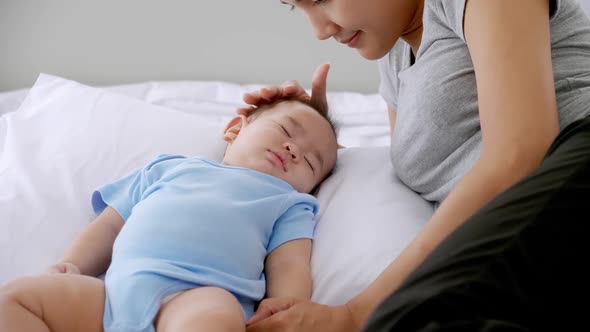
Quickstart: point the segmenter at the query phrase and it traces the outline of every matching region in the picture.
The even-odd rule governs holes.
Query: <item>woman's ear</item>
[[[237,115],[229,121],[224,130],[224,140],[228,142],[228,143],[232,143],[237,137],[242,128],[246,126],[248,122],[247,118],[243,115]]]

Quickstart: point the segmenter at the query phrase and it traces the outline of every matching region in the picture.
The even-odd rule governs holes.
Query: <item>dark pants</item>
[[[590,212],[590,117],[573,123],[559,134],[539,168],[491,202],[449,236],[404,283],[397,291],[392,294],[375,310],[365,327],[365,332],[409,331],[590,331],[590,310],[587,286],[590,281],[588,270],[588,255]]]

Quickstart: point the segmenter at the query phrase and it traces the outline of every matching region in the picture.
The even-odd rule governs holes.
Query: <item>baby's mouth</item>
[[[269,150],[273,164],[280,168],[285,172],[286,172],[285,158],[282,155],[271,150]]]

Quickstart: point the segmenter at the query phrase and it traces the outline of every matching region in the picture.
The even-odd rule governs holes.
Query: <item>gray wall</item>
[[[376,62],[365,61],[354,51],[333,41],[317,42],[301,11],[291,12],[277,0],[0,0],[0,91],[30,87],[39,73],[44,72],[96,85],[107,85],[156,80],[220,80],[241,83],[279,83],[288,79],[297,79],[308,88],[313,68],[327,60],[333,64],[328,88],[335,91],[377,92],[378,78]],[[586,10],[590,13],[590,0],[579,0]]]
[[[31,87],[40,71],[96,85],[107,85],[156,80],[219,80],[240,83],[279,83],[288,79],[297,79],[309,88],[312,71],[320,63],[328,61],[333,64],[328,88],[335,91],[351,91],[375,93],[378,86],[377,64],[363,59],[354,51],[333,41],[317,42],[304,16],[300,11],[291,12],[277,0],[0,0],[0,91]]]

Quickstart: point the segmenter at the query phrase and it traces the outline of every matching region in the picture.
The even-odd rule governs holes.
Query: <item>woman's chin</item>
[[[389,50],[382,51],[380,50],[378,51],[374,49],[370,49],[365,47],[361,48],[356,49],[360,55],[364,58],[371,61],[380,59],[381,58],[385,56],[389,51]]]

